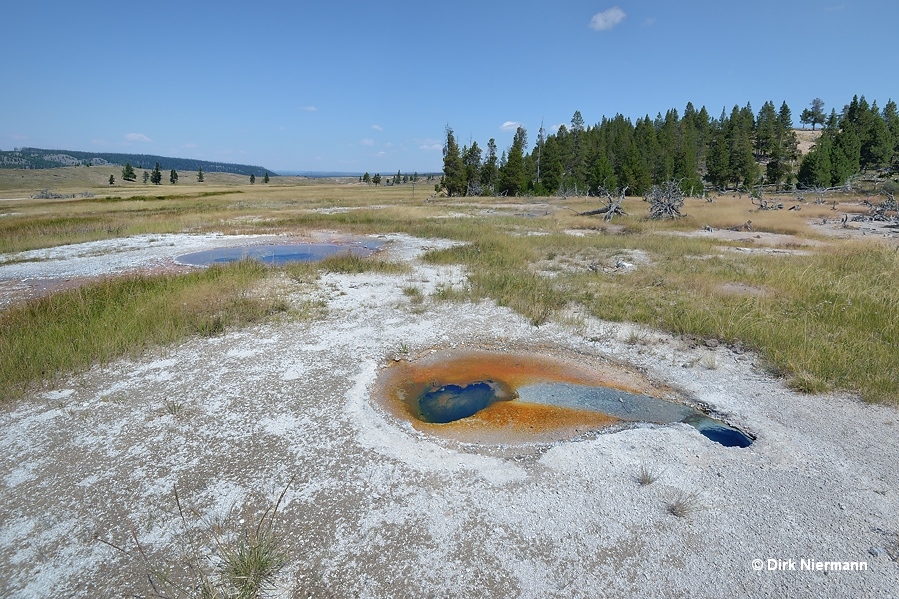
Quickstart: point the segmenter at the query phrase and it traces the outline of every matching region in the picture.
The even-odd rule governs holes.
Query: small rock
[[[713,338],[710,338],[705,340],[705,345],[710,348],[716,348],[720,345],[718,340]]]

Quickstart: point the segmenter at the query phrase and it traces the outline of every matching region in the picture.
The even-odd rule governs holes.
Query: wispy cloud
[[[614,6],[592,16],[589,27],[597,31],[604,31],[609,30],[622,22],[626,18],[626,14],[619,6]]]
[[[315,112],[319,109],[315,106],[309,105],[307,106],[302,106],[301,105],[300,110],[308,112]]]
[[[129,133],[124,136],[126,141],[133,142],[152,142],[149,138],[143,134],[139,133]]]
[[[513,121],[505,121],[500,127],[501,130],[506,131],[516,131],[519,126],[521,126],[521,122]]]
[[[381,151],[374,155],[377,157],[386,157],[387,155],[387,153],[383,151]]]
[[[559,130],[563,125],[563,123],[558,123],[560,124],[554,124],[549,127],[549,130],[553,133],[557,133]]]
[[[380,125],[376,124],[374,124],[370,127],[374,130],[377,131],[383,131],[383,129]]]
[[[374,141],[373,139],[369,138],[363,138],[360,142],[361,145],[369,146],[373,146],[375,142]]]
[[[644,28],[645,27],[650,27],[656,24],[656,18],[652,17],[648,17],[650,18],[645,19],[643,23]]]

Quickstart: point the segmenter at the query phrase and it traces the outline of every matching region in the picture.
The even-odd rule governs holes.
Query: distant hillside
[[[273,171],[260,166],[214,162],[203,160],[167,157],[155,155],[73,151],[69,150],[51,150],[25,147],[10,151],[0,151],[0,168],[25,169],[41,169],[76,166],[124,165],[129,162],[136,170],[151,170],[157,162],[163,171],[174,169],[178,171],[196,171],[201,168],[205,173],[222,172],[238,174],[263,176],[267,171],[270,175],[277,176]]]

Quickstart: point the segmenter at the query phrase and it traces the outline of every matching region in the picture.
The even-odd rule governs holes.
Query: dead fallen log
[[[621,204],[624,198],[627,187],[624,187],[617,198],[613,198],[610,192],[603,188],[600,188],[598,195],[604,195],[608,202],[606,206],[600,209],[577,213],[580,216],[593,216],[602,214],[606,222],[611,221],[614,216],[627,214],[622,209]]]

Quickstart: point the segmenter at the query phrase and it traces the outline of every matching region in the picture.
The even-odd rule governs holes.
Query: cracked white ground
[[[327,301],[327,316],[308,322],[285,321],[194,340],[91,370],[0,409],[0,597],[113,597],[150,594],[146,564],[137,556],[133,534],[155,563],[179,567],[187,541],[220,522],[226,536],[259,515],[291,481],[274,524],[289,558],[269,594],[282,597],[587,597],[610,596],[896,597],[899,574],[899,450],[896,408],[865,404],[847,395],[801,396],[754,366],[754,356],[723,347],[691,349],[677,340],[643,329],[634,345],[634,327],[581,318],[576,323],[530,326],[525,319],[497,305],[426,301],[424,311],[414,310],[402,287],[417,286],[427,295],[440,285],[463,285],[466,274],[458,267],[434,267],[417,261],[423,249],[447,243],[391,234],[386,255],[413,263],[413,275],[323,275],[316,289],[297,290],[297,300],[313,292]],[[405,346],[411,359],[437,347],[536,345],[626,361],[706,404],[758,438],[748,449],[722,447],[685,425],[645,426],[558,443],[495,450],[430,438],[385,414],[368,397],[379,371]],[[110,272],[148,260],[169,260],[189,237],[171,236],[172,244],[121,259],[130,246],[146,247],[142,238],[60,248],[36,265],[43,271],[73,276]],[[799,560],[865,563],[865,571],[800,571]],[[679,495],[693,494],[687,517],[671,516],[667,506]],[[769,559],[796,560],[796,571],[768,570]],[[642,465],[659,476],[651,485],[637,482]],[[189,514],[180,518],[173,489]],[[0,266],[1,276],[8,274],[24,264]]]

